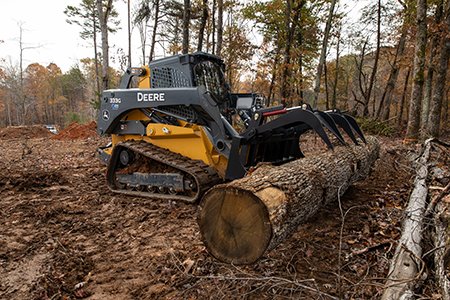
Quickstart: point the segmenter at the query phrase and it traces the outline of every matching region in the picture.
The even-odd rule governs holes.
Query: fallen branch
[[[445,257],[448,250],[446,229],[447,227],[441,219],[441,216],[443,216],[443,212],[442,205],[438,204],[436,208],[437,212],[434,218],[434,224],[435,232],[433,235],[434,245],[436,249],[434,254],[435,272],[435,276],[441,293],[442,299],[450,299],[450,283],[446,275]]]
[[[422,255],[422,249],[421,244],[424,212],[426,208],[426,201],[428,190],[426,182],[428,175],[428,161],[430,156],[431,144],[434,139],[429,139],[424,142],[423,152],[420,157],[416,160],[416,177],[414,183],[414,188],[410,196],[408,205],[405,212],[405,217],[402,229],[402,233],[390,266],[388,277],[383,295],[381,300],[406,299],[411,299],[414,295],[413,290],[414,286],[421,274],[418,272],[423,268],[423,264],[420,258]]]
[[[433,199],[428,206],[425,215],[426,217],[430,216],[434,209],[437,203],[445,197],[450,191],[450,182],[445,188],[439,189],[441,190],[441,194],[440,192],[439,195],[434,198]]]

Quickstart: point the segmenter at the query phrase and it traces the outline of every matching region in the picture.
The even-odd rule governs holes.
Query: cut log
[[[414,188],[410,196],[403,223],[401,236],[394,255],[391,261],[388,277],[382,298],[383,300],[404,299],[413,299],[414,295],[413,288],[417,281],[419,273],[422,267],[422,260],[421,262],[422,250],[421,244],[422,236],[423,221],[426,205],[426,201],[428,190],[426,182],[428,175],[428,162],[430,154],[431,144],[434,139],[429,139],[424,142],[423,152],[416,162],[416,175],[414,183]]]
[[[253,173],[243,178],[214,187],[203,196],[199,209],[198,221],[203,240],[209,252],[220,261],[236,264],[249,264],[254,262],[289,236],[298,226],[316,213],[320,207],[342,195],[352,183],[367,176],[379,153],[379,144],[376,138],[368,136],[366,145],[336,147],[335,150],[304,158],[279,166],[264,164],[260,165]]]

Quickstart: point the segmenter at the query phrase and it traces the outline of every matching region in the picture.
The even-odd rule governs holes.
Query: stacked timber
[[[218,259],[224,262],[236,264],[249,264],[255,262],[268,251],[272,249],[293,233],[299,224],[307,220],[317,212],[319,208],[332,201],[336,201],[347,189],[353,182],[367,177],[371,168],[379,153],[379,144],[376,138],[368,136],[366,144],[336,147],[334,151],[330,151],[293,161],[280,166],[261,164],[256,170],[246,177],[224,184],[216,186],[210,190],[203,196],[199,210],[198,221],[203,240],[209,252]]]

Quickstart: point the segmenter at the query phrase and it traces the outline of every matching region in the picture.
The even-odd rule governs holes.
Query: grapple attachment
[[[242,177],[249,168],[261,162],[269,162],[275,164],[281,164],[304,156],[299,141],[300,136],[308,131],[313,131],[319,136],[329,149],[333,150],[333,144],[328,134],[330,133],[341,145],[346,145],[345,140],[339,129],[340,127],[354,144],[358,144],[357,136],[365,143],[364,135],[353,117],[338,110],[326,111],[313,110],[309,105],[304,105],[287,109],[282,106],[256,109],[253,113],[246,112],[247,129],[240,135],[234,135],[230,153],[229,164],[226,175],[226,179],[232,179]]]

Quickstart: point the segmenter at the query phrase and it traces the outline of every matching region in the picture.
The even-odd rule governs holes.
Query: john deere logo
[[[163,93],[142,93],[138,92],[137,95],[137,101],[140,102],[160,102],[165,101],[165,94]]]
[[[108,121],[110,117],[110,114],[108,110],[103,110],[102,113],[102,118],[104,121]]]

